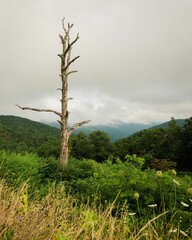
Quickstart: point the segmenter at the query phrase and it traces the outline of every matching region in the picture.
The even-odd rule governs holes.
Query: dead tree
[[[42,109],[27,107],[22,107],[18,105],[17,105],[20,109],[25,110],[30,110],[40,112],[50,112],[56,114],[59,118],[58,122],[60,123],[61,129],[61,137],[60,158],[60,162],[63,167],[67,166],[68,162],[69,149],[68,146],[69,139],[74,130],[78,127],[89,122],[90,122],[90,120],[82,121],[75,124],[69,129],[68,128],[68,119],[69,115],[68,106],[68,101],[72,99],[68,97],[68,78],[70,74],[75,73],[78,71],[70,70],[71,64],[77,60],[80,56],[77,56],[73,58],[71,58],[71,53],[73,45],[77,42],[79,38],[79,34],[77,34],[75,39],[71,42],[70,36],[70,32],[73,26],[73,24],[68,23],[67,27],[66,29],[64,22],[64,18],[62,21],[62,25],[64,33],[63,35],[59,35],[62,45],[62,53],[57,55],[60,57],[61,61],[61,75],[60,73],[61,81],[61,88],[57,89],[61,91],[61,110],[60,112],[50,109]]]

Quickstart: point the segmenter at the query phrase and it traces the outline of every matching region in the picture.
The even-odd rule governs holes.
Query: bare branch
[[[62,122],[59,120],[56,121],[62,126]]]
[[[92,120],[84,120],[86,121],[82,121],[73,125],[70,129],[68,133],[69,135],[70,136],[76,128],[81,126],[90,122]]]
[[[79,38],[79,33],[77,33],[77,35],[75,39],[73,39],[75,40],[71,42],[69,47],[72,47],[76,42]]]
[[[59,36],[63,45],[64,42],[64,39],[62,35],[59,34]]]
[[[78,57],[73,58],[67,65],[64,69],[65,72],[69,66],[77,59],[81,56],[76,56]]]
[[[68,23],[68,29],[71,29],[72,28],[74,24],[72,23],[73,24]]]
[[[63,30],[65,28],[64,25],[65,16],[64,18],[63,16],[62,20],[62,24]]]
[[[73,73],[77,73],[77,71],[75,70],[73,71],[71,71],[67,73],[67,76]]]
[[[73,24],[68,23],[67,29],[66,30],[64,22],[65,18],[63,16],[62,22],[62,26],[64,31],[66,35],[69,35],[69,33],[71,29],[73,26]]]
[[[64,22],[65,18],[63,16],[62,22],[62,26],[65,33],[67,33],[67,31],[65,27]]]
[[[73,48],[72,47],[79,38],[79,32],[73,42],[69,43],[67,48],[64,54],[64,58],[65,57],[69,50],[69,49]],[[60,55],[60,57],[61,57],[61,56]]]
[[[68,68],[67,70],[68,67],[67,67],[71,60],[71,54],[72,48],[69,48],[67,55],[66,56],[64,52],[64,57],[65,55],[64,59],[67,58],[66,61],[66,65],[64,63],[64,67],[66,74],[68,71],[67,72]],[[69,43],[70,45],[70,42]],[[66,70],[65,68],[66,67]]]
[[[55,114],[61,117],[62,116],[61,113],[51,109],[42,109],[34,108],[26,107],[22,107],[16,104],[16,106],[23,110],[30,110],[40,112],[50,112]]]
[[[57,54],[57,56],[59,56],[62,60],[63,58],[63,54]]]

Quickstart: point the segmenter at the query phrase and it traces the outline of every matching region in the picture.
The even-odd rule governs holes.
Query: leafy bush
[[[18,186],[22,184],[24,183],[22,182],[28,181],[34,184],[38,183],[39,177],[38,172],[38,168],[41,166],[42,162],[41,158],[40,158],[35,154],[21,154],[11,153],[4,151],[0,151],[0,176],[1,178],[5,178],[7,183],[10,185]]]
[[[82,199],[87,200],[88,198],[90,202],[95,201],[95,195],[101,204],[105,205],[109,202],[113,202],[117,196],[116,204],[123,206],[126,202],[132,211],[138,211],[138,204],[139,202],[140,214],[144,214],[151,211],[147,206],[156,203],[158,205],[157,212],[164,211],[168,209],[179,209],[181,206],[181,202],[189,201],[187,198],[186,191],[192,184],[191,177],[179,177],[174,174],[174,170],[172,170],[162,173],[158,177],[158,172],[152,169],[141,170],[144,164],[144,159],[136,156],[137,155],[130,156],[129,154],[126,161],[124,163],[119,159],[113,160],[108,160],[103,163],[98,163],[92,160],[84,160],[70,159],[68,166],[64,169],[60,167],[58,161],[49,159],[50,163],[47,162],[43,167],[38,170],[41,172],[41,180],[47,183],[55,181],[59,183],[61,181],[64,183],[66,191],[76,195],[76,197],[82,201]],[[139,198],[137,202],[134,196],[135,193],[139,193]]]

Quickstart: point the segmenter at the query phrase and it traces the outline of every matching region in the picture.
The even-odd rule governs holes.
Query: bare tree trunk
[[[73,24],[68,24],[66,29],[64,23],[64,22],[64,18],[62,21],[63,31],[64,29],[64,35],[59,35],[62,45],[62,54],[58,54],[61,60],[61,73],[60,75],[62,84],[61,88],[57,89],[61,91],[61,112],[58,112],[54,110],[50,109],[41,109],[26,107],[22,107],[18,105],[17,106],[23,110],[29,110],[41,112],[51,112],[59,116],[61,118],[57,121],[60,123],[61,127],[61,137],[60,158],[60,162],[63,167],[68,165],[68,159],[69,151],[68,144],[70,136],[75,129],[80,126],[89,122],[90,122],[90,120],[86,121],[84,121],[74,124],[68,131],[68,119],[69,115],[68,108],[68,101],[72,99],[68,97],[68,78],[70,74],[78,72],[76,71],[69,71],[70,67],[70,65],[80,57],[81,56],[77,56],[71,59],[71,55],[72,47],[77,41],[79,38],[79,33],[73,41],[70,40],[70,31],[73,26]]]
[[[69,138],[68,140],[68,132],[66,131],[61,131],[61,141],[60,156],[60,162],[62,166],[67,166],[68,162],[68,152],[69,154],[68,142]]]

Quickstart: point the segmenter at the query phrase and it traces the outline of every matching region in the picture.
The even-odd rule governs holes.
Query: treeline
[[[114,163],[119,157],[122,161],[126,161],[128,155],[136,154],[137,156],[145,158],[145,164],[142,168],[154,168],[158,170],[166,170],[176,168],[177,170],[188,171],[192,171],[192,117],[185,121],[184,126],[179,126],[174,118],[172,118],[167,127],[151,128],[140,131],[126,138],[121,139],[115,142],[112,142],[108,134],[103,131],[94,131],[89,134],[82,132],[72,135],[70,142],[70,155],[78,159],[92,159],[98,162],[103,162],[110,158]],[[39,156],[46,157],[52,156],[59,157],[60,140],[60,133],[59,129],[18,117],[10,116],[0,116],[0,149],[21,153],[27,152],[30,153],[37,153]]]
[[[126,138],[121,139],[112,144],[109,137],[105,132],[97,131],[93,132],[88,135],[82,132],[72,137],[70,142],[71,152],[72,156],[80,159],[85,158],[93,159],[98,162],[102,162],[109,158],[112,158],[114,162],[119,157],[122,161],[126,161],[126,156],[135,154],[145,158],[145,168],[149,167],[154,168],[158,170],[166,170],[175,168],[179,170],[188,171],[192,170],[192,117],[186,120],[185,123],[182,127],[178,125],[173,117],[170,121],[167,128],[152,128],[140,131]]]
[[[126,155],[128,151],[129,154],[136,154],[140,156],[144,156],[146,161],[148,162],[147,165],[155,167],[161,169],[168,167],[175,164],[178,170],[183,170],[188,171],[192,170],[192,117],[185,120],[185,124],[181,127],[177,125],[175,120],[173,117],[170,121],[167,128],[153,128],[146,130],[141,131],[127,138],[120,140],[115,143],[116,154],[123,159]]]

